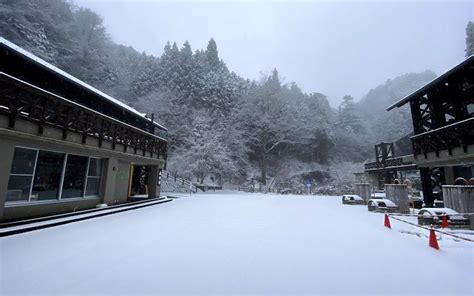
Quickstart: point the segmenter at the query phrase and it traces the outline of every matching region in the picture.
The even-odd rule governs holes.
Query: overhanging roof
[[[152,120],[146,117],[146,113],[142,113],[137,110],[114,98],[106,94],[86,83],[62,70],[38,57],[0,36],[0,44],[2,44],[9,48],[10,50],[14,51],[22,56],[35,63],[54,72],[70,82],[71,82],[84,88],[93,93],[99,97],[110,102],[115,105],[135,115],[137,115],[147,120]],[[155,121],[153,121],[154,125],[163,130],[167,130],[168,129]]]
[[[474,65],[474,55],[472,55],[467,58],[452,68],[436,78],[426,84],[417,90],[410,94],[406,96],[397,102],[389,106],[386,110],[389,111],[396,107],[400,107],[404,105],[410,101],[424,94],[431,88],[435,86],[439,83],[441,83],[450,76],[469,65]]]

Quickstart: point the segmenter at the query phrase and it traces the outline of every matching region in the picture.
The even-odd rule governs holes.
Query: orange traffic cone
[[[390,229],[391,229],[391,226],[388,214],[386,213],[385,212],[384,225],[384,226]]]
[[[434,229],[433,225],[431,225],[430,233],[429,238],[429,246],[437,250],[439,250],[439,246],[438,243]]]
[[[441,226],[443,228],[448,228],[449,226],[449,224],[448,219],[446,213],[443,213],[442,217],[442,221]]]

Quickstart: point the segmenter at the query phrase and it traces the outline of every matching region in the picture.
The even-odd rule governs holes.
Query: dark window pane
[[[67,159],[66,168],[63,184],[63,189],[61,198],[83,197],[85,177],[86,177],[87,164],[88,158],[83,156],[72,155],[68,155]]]
[[[6,201],[28,201],[29,193],[30,193],[31,181],[32,177],[30,176],[16,176],[12,175],[14,176],[10,176],[6,198]]]
[[[474,104],[468,104],[467,107],[467,111],[469,115],[474,113]]]
[[[94,176],[98,177],[100,176],[102,163],[101,159],[90,158],[89,170],[88,175],[90,176]]]
[[[35,160],[37,151],[35,150],[20,148],[15,148],[15,150],[12,164],[11,169],[11,174],[33,174]]]
[[[89,177],[87,181],[86,195],[89,196],[95,196],[99,195],[99,191],[100,179],[98,178],[93,178]]]
[[[63,163],[65,154],[61,153],[52,152],[46,151],[40,151],[38,157],[36,168],[32,193],[31,200],[46,200],[57,199],[59,188]]]

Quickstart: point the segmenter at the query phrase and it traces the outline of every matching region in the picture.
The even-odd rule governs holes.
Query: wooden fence
[[[371,197],[371,185],[368,183],[357,183],[355,184],[354,185],[354,190],[355,194],[359,196],[364,199],[364,200],[366,204]]]
[[[406,214],[410,213],[410,202],[408,196],[408,190],[407,185],[403,184],[385,184],[385,186],[386,198],[390,200],[399,206],[401,213],[406,213]]]

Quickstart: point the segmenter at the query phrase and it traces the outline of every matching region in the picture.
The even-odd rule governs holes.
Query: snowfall
[[[366,206],[341,205],[341,197],[301,196],[226,192],[206,194],[184,195],[167,203],[46,229],[0,238],[0,294],[61,295],[116,295],[227,294],[292,295],[301,294],[324,295],[330,294],[353,295],[474,295],[474,243],[456,240],[443,234],[439,238],[440,251],[428,247],[428,231],[391,219],[392,229],[383,227],[383,214],[368,212]],[[458,235],[474,238],[473,231],[457,231]],[[417,217],[404,217],[410,221],[415,222]]]

